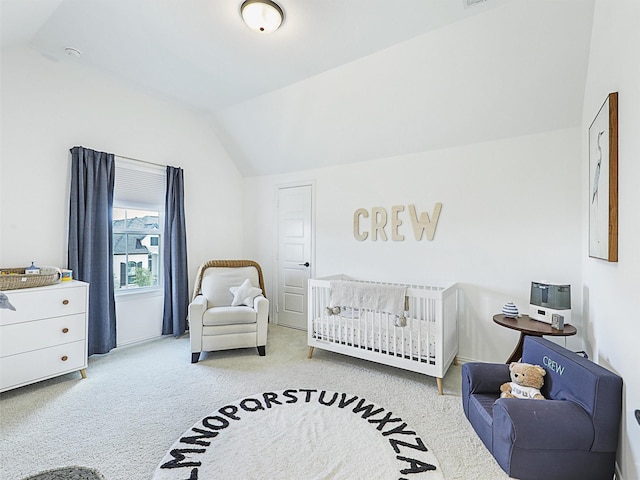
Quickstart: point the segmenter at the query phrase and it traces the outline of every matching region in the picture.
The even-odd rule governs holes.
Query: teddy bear
[[[500,388],[501,393],[500,398],[519,398],[538,399],[542,400],[546,398],[541,394],[540,389],[543,385],[546,372],[542,367],[526,363],[512,362],[509,367],[511,382],[503,383]]]

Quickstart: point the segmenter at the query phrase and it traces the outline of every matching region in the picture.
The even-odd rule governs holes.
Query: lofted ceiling
[[[463,0],[277,0],[285,12],[284,25],[272,35],[259,35],[243,25],[239,12],[241,0],[1,0],[0,9],[2,48],[25,44],[54,61],[71,62],[112,75],[148,92],[183,103],[202,112],[244,175],[265,175],[385,157],[578,125],[588,57],[593,0],[487,0],[469,8]],[[72,47],[82,52],[81,58],[68,58],[64,47]]]

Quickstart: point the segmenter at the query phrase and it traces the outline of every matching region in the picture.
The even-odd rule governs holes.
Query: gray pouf
[[[106,480],[98,471],[83,467],[73,466],[75,467],[66,467],[49,470],[27,477],[22,480]]]

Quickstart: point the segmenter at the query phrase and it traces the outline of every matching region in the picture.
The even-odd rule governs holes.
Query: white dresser
[[[89,283],[70,281],[49,286],[3,291],[16,310],[0,309],[0,392],[4,391],[70,372],[79,371],[84,379],[87,365],[87,319]]]

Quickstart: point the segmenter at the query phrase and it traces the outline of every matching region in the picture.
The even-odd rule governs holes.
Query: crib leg
[[[458,360],[456,355],[453,360],[453,362],[454,366],[458,366]]]
[[[314,348],[315,347],[311,346],[309,348],[308,358],[311,359],[313,354]]]
[[[436,379],[437,383],[438,391],[439,395],[443,395],[443,387],[442,378],[437,377]]]

